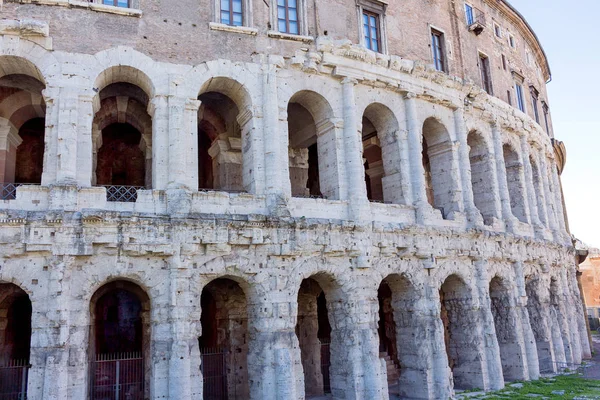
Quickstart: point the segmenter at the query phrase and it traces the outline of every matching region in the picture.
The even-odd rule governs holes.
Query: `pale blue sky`
[[[556,138],[565,142],[567,149],[567,163],[562,178],[571,230],[574,235],[590,245],[600,247],[600,160],[598,156],[600,149],[599,109],[600,83],[600,42],[598,38],[598,26],[600,26],[600,0],[578,0],[574,1],[554,0],[508,0],[512,5],[522,13],[537,34],[548,57],[552,73],[552,81],[548,84],[549,100]]]

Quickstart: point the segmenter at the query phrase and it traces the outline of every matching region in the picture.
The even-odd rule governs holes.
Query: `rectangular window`
[[[542,102],[542,110],[543,108],[545,126],[547,134],[550,135],[550,130],[549,123],[548,119],[549,109],[548,105],[543,101]]]
[[[519,83],[515,83],[515,87],[517,106],[522,112],[525,112],[525,106],[522,87]]]
[[[366,48],[367,48],[376,52],[380,52],[381,50],[380,31],[379,24],[379,15],[368,11],[363,11],[363,27],[365,44]]]
[[[481,53],[479,56],[479,63],[480,71],[482,82],[482,87],[488,94],[492,94],[492,88],[490,68],[489,62],[489,58]]]
[[[222,24],[233,26],[243,26],[243,21],[242,0],[220,0],[221,8],[221,14],[220,19]]]
[[[530,86],[530,91],[532,102],[532,107],[535,119],[538,124],[540,123],[539,113],[538,108],[538,98],[539,94],[536,89],[532,86],[531,88]]]
[[[299,25],[297,0],[277,0],[277,5],[278,27],[279,32],[284,33],[295,34],[299,34]]]
[[[431,32],[432,44],[431,42],[433,59],[435,68],[439,71],[447,72],[447,69],[444,45],[444,34],[441,32],[431,28]]]
[[[512,48],[515,48],[516,46],[514,37],[511,34],[509,37],[509,43]]]
[[[129,0],[103,0],[103,3],[101,4],[107,5],[125,8],[129,8],[130,7],[129,2]]]
[[[507,61],[505,55],[500,56],[502,57],[502,62],[503,68],[506,72],[507,68]]]
[[[465,3],[465,12],[467,25],[471,26],[474,22],[474,18],[473,7],[470,5]]]
[[[500,38],[501,36],[501,30],[500,26],[495,23],[494,24],[494,32],[496,36],[496,37]]]
[[[507,98],[508,104],[512,106],[512,100],[511,91],[509,90],[507,90]]]

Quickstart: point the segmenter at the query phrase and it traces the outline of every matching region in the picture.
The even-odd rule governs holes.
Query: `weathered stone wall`
[[[0,105],[0,150],[5,170],[19,144],[18,130],[28,119],[46,117],[41,185],[22,185],[0,202],[0,282],[15,284],[28,294],[32,309],[28,399],[81,399],[87,396],[95,343],[95,304],[100,294],[113,287],[127,289],[139,299],[147,399],[201,399],[203,395],[203,323],[215,317],[206,341],[228,349],[227,387],[231,398],[298,400],[321,392],[324,378],[316,342],[330,339],[329,385],[334,399],[388,399],[388,376],[380,351],[378,289],[384,281],[391,290],[387,313],[393,315],[401,397],[428,399],[450,398],[455,387],[497,389],[512,379],[532,379],[590,355],[576,282],[575,253],[566,227],[554,151],[548,134],[529,117],[474,85],[458,54],[452,57],[449,74],[434,71],[428,64],[427,31],[414,19],[397,31],[410,47],[402,54],[398,38],[388,37],[389,55],[377,55],[359,46],[333,40],[354,36],[345,26],[356,19],[356,5],[316,2],[320,13],[347,17],[308,20],[307,33],[320,32],[303,43],[271,38],[260,28],[255,37],[208,29],[209,11],[192,7],[141,2],[142,15],[120,15],[91,2],[68,8],[56,5],[4,4],[9,16],[45,19],[50,26],[22,20],[0,28],[0,86],[5,87]],[[103,174],[115,160],[138,172],[130,201],[108,201]],[[121,159],[105,154],[105,128],[118,123],[133,126],[141,137]],[[449,22],[446,1],[431,14],[432,24],[451,32],[463,11],[457,10]],[[324,295],[330,334],[319,338],[318,302]],[[383,203],[369,201],[365,175],[376,176]],[[365,135],[368,146],[379,146],[377,170],[365,169]],[[207,153],[212,162],[214,190],[202,190]],[[390,32],[402,15],[395,4],[388,7]],[[255,2],[254,18],[266,25],[265,3]],[[201,309],[204,290],[211,292],[216,308]],[[426,8],[415,9],[417,2],[407,2],[406,7],[421,16]],[[210,148],[198,140],[201,131],[213,141]],[[429,164],[429,181],[423,163],[425,150]],[[199,47],[194,29],[207,40]],[[533,34],[521,27],[519,39]]]

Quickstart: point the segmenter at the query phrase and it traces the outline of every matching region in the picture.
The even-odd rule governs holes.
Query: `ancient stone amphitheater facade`
[[[551,72],[540,44],[524,18],[505,1],[347,0],[343,1],[267,0],[109,1],[23,0],[4,3],[0,25],[0,188],[0,393],[36,399],[302,399],[329,395],[335,399],[446,399],[457,389],[500,389],[507,381],[535,379],[590,356],[573,249],[563,207],[559,175],[564,164],[564,147],[554,140],[545,86]]]

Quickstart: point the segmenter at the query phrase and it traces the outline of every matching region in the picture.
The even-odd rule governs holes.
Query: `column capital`
[[[345,85],[351,84],[353,86],[357,84],[358,84],[358,80],[355,78],[347,76],[345,76],[341,81],[342,84]]]

